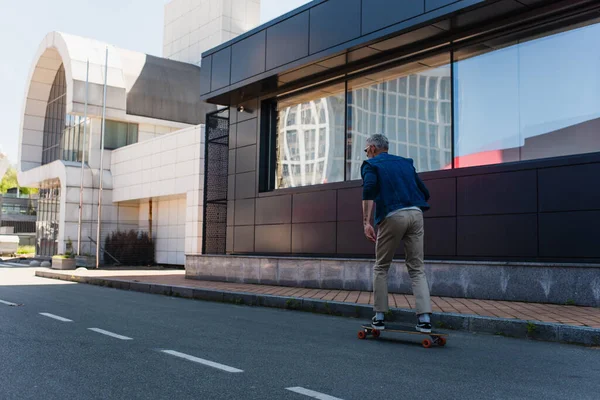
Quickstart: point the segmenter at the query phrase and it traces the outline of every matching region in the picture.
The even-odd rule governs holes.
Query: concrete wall
[[[570,302],[585,306],[600,306],[600,266],[587,264],[573,264],[474,262],[425,261],[425,269],[431,294],[436,296],[564,304]],[[186,259],[186,278],[219,281],[249,283],[296,287],[372,291],[373,260],[276,257],[191,256]],[[390,293],[412,294],[411,282],[403,261],[394,261],[390,268],[388,281]]]
[[[171,59],[200,65],[202,52],[219,45],[257,26],[260,21],[260,0],[174,0],[165,5],[164,33],[163,44],[163,57]]]
[[[202,210],[204,174],[204,126],[195,126],[116,150],[112,154],[111,167],[114,188],[113,195],[113,202],[141,202],[140,215],[140,226],[145,222],[147,227],[148,199],[153,198],[153,218],[156,224],[157,254],[157,261],[163,263],[183,264],[182,254],[199,254],[202,246]]]

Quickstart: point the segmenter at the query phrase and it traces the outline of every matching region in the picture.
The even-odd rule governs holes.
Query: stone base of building
[[[431,261],[426,261],[426,272],[432,295],[436,296],[578,305],[587,306],[600,306],[600,264],[567,264],[545,263]],[[296,287],[372,291],[372,260],[285,257],[229,256],[213,256],[187,255],[186,260],[186,278],[192,279],[264,284]],[[389,289],[391,293],[412,294],[411,283],[403,261],[395,261],[389,270]]]

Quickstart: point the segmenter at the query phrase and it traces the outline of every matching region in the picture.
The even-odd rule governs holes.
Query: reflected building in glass
[[[296,98],[280,105],[278,115],[277,163],[276,188],[284,188],[304,186],[342,181],[344,177],[341,166],[344,160],[343,143],[345,97],[343,93],[336,95],[312,99]],[[290,102],[296,103],[288,106]]]
[[[451,87],[450,66],[445,66],[404,76],[387,79],[372,79],[368,77],[349,83],[348,96],[348,143],[347,174],[349,179],[361,179],[360,169],[365,156],[366,139],[373,134],[383,134],[387,136],[390,144],[389,153],[413,159],[416,170],[422,172],[443,169],[451,167],[452,150],[451,145]]]

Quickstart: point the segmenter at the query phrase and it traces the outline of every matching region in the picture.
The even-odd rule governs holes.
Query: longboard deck
[[[417,331],[415,326],[413,325],[386,324],[386,328],[384,330],[380,330],[380,332],[395,332],[411,334],[415,334],[431,336],[446,337],[449,335],[445,334],[432,331],[432,332],[428,333]],[[362,328],[369,330],[374,330],[370,324],[363,324]]]
[[[424,339],[421,344],[428,349],[433,343],[443,347],[446,343],[446,338],[448,334],[433,332],[428,333],[417,331],[415,325],[405,324],[387,324],[384,330],[375,329],[369,324],[363,324],[358,334],[358,339],[365,339],[369,335],[375,338],[379,338],[382,333],[387,332],[392,332],[406,334],[429,336],[432,339]]]

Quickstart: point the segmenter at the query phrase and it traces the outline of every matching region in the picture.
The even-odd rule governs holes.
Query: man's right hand
[[[375,231],[372,225],[370,224],[365,224],[364,227],[364,233],[367,238],[368,239],[372,242],[376,243],[376,236]]]

